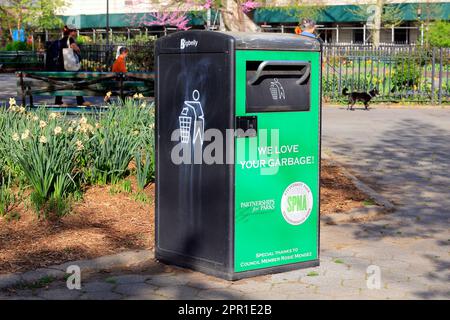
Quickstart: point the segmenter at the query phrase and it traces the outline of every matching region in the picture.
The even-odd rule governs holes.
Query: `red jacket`
[[[127,71],[125,60],[122,56],[119,56],[114,63],[112,68],[112,72],[119,72],[126,73]]]

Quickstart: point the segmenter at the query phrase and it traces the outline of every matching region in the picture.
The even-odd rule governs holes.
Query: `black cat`
[[[347,110],[353,110],[353,106],[359,101],[363,102],[364,105],[366,110],[368,110],[369,104],[369,103],[375,96],[379,94],[379,92],[377,89],[373,89],[367,93],[368,92],[354,92],[348,93],[348,89],[344,88],[342,93],[344,96],[348,96],[348,105]]]

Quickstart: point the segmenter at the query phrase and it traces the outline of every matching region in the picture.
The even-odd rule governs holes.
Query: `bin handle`
[[[303,75],[300,79],[296,81],[296,85],[300,85],[307,79],[311,72],[311,63],[307,61],[294,61],[276,60],[273,60],[269,61],[265,61],[260,64],[256,72],[255,76],[251,78],[248,82],[249,85],[254,85],[258,80],[261,76],[261,74],[266,67],[269,66],[299,66],[306,67],[305,73]]]

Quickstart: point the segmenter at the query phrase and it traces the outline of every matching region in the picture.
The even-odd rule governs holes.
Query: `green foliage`
[[[51,113],[44,108],[28,113],[25,108],[19,107],[12,98],[9,109],[0,107],[0,181],[0,215],[10,215],[21,198],[21,191],[13,193],[13,188],[23,190],[15,186],[27,185],[31,190],[29,202],[39,218],[46,218],[50,215],[60,217],[69,213],[72,202],[81,199],[81,192],[86,184],[100,184],[113,183],[118,192],[132,193],[130,179],[122,180],[130,174],[129,165],[139,150],[153,150],[154,142],[154,108],[141,99],[128,99],[123,103],[112,104],[107,112],[94,116],[82,116],[78,118],[69,118],[62,114]],[[144,187],[154,176],[153,153],[146,154],[140,153],[144,157],[139,175]],[[120,186],[116,184],[121,181]]]
[[[14,211],[17,207],[19,203],[21,198],[21,194],[16,195],[11,188],[12,184],[11,174],[7,178],[3,176],[0,179],[0,217],[14,217]]]
[[[403,14],[402,10],[400,6],[386,5],[385,1],[378,1],[377,4],[366,4],[358,5],[356,9],[345,9],[350,13],[358,17],[363,21],[368,21],[370,17],[374,16],[376,10],[381,10],[381,19],[381,23],[389,27],[401,25],[403,21]]]
[[[153,111],[144,103],[139,100],[131,99],[126,99],[126,101],[110,107],[108,112],[102,114],[95,125],[95,129],[92,137],[87,145],[88,155],[88,171],[85,173],[91,183],[98,184],[116,183],[120,180],[127,174],[129,165],[138,146],[145,141],[148,134],[147,129],[152,118]]]
[[[153,150],[142,149],[144,150],[136,150],[134,157],[136,165],[136,172],[138,187],[139,191],[142,191],[150,182],[154,180],[155,176],[155,165],[154,154]]]
[[[115,184],[111,187],[109,192],[113,195],[123,193],[131,194],[132,192],[132,190],[131,181],[127,180],[122,180],[121,183],[117,183]]]
[[[413,89],[417,87],[421,78],[421,73],[420,57],[416,57],[408,54],[398,54],[395,59],[392,77],[392,83],[393,91],[399,91],[407,89]]]
[[[78,152],[77,143],[79,136],[76,132],[69,130],[70,125],[66,120],[55,115],[41,112],[32,119],[23,112],[16,112],[16,120],[7,137],[7,141],[12,159],[15,161],[34,190],[31,199],[38,215],[52,213],[63,215],[66,210],[62,204],[66,198],[68,192],[74,187],[75,161]]]
[[[429,27],[428,26],[428,30],[424,35],[426,43],[433,47],[443,47],[450,48],[450,22],[446,21],[438,21],[431,23]]]
[[[30,51],[32,50],[31,46],[26,43],[26,42],[19,41],[15,41],[7,44],[5,48],[7,52],[8,51]]]
[[[0,27],[6,30],[19,29],[29,30],[40,29],[51,29],[61,27],[63,23],[61,19],[57,15],[57,10],[66,4],[66,0],[10,0],[0,6]]]

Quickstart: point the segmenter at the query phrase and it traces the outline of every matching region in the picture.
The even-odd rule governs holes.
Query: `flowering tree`
[[[163,6],[156,7],[151,0],[133,0],[129,6],[133,13],[130,14],[132,24],[139,26],[168,26],[175,27],[179,30],[185,30],[189,29],[189,12],[194,11],[201,11],[214,9],[220,11],[224,17],[224,22],[228,30],[239,30],[244,31],[249,28],[253,30],[257,28],[246,15],[256,8],[261,4],[257,1],[251,0],[199,0],[177,1],[169,1]],[[146,13],[135,12],[139,10]],[[245,27],[250,24],[252,28]]]

